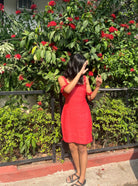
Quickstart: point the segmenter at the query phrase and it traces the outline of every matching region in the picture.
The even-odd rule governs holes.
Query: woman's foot
[[[78,174],[77,176],[77,173],[75,173],[69,176],[68,177],[66,180],[67,183],[72,183],[80,178]]]
[[[84,186],[86,183],[86,178],[82,184],[79,180],[75,183],[70,186]]]

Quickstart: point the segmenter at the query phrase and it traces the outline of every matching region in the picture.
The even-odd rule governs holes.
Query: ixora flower
[[[83,42],[87,43],[89,40],[88,39],[84,39]]]
[[[60,58],[62,62],[66,62],[66,59],[61,57]]]
[[[23,76],[21,75],[20,74],[18,79],[19,81],[24,80]]]
[[[74,31],[76,28],[76,27],[73,23],[69,23],[69,25]]]
[[[20,10],[16,10],[16,13],[17,15],[22,13],[21,12]]]
[[[29,83],[26,83],[25,86],[30,88],[33,84],[33,82]]]
[[[56,2],[55,1],[51,1],[47,4],[50,6],[55,6],[56,4]]]
[[[70,2],[70,0],[63,0],[63,2]]]
[[[127,35],[131,35],[131,32],[128,32]]]
[[[109,29],[109,32],[114,32],[119,30],[114,27],[112,25]]]
[[[92,71],[89,71],[88,74],[89,76],[93,76],[94,75]]]
[[[8,53],[5,57],[6,59],[10,59],[11,55],[9,54]]]
[[[130,20],[129,22],[130,24],[134,24],[136,22],[134,20]]]
[[[69,17],[67,18],[71,23],[73,20],[73,18]]]
[[[37,8],[37,5],[36,4],[32,4],[30,8],[31,9],[33,10]]]
[[[54,21],[52,21],[48,23],[47,27],[56,26],[58,24]]]
[[[131,68],[130,71],[133,72],[135,71],[134,68]]]
[[[111,14],[111,18],[112,16],[115,20],[116,16],[115,14]]]
[[[5,63],[2,65],[6,66],[8,64]]]
[[[22,59],[21,58],[21,55],[19,54],[15,54],[14,57],[15,58],[18,60]]]
[[[47,13],[52,13],[53,15],[54,11],[52,10],[48,10]]]
[[[130,25],[125,24],[120,24],[121,27],[126,27],[128,30],[129,26]]]
[[[98,53],[97,55],[98,57],[102,57],[102,53]]]
[[[40,101],[36,103],[40,106],[42,105],[42,102]]]
[[[56,51],[57,50],[59,49],[54,45],[53,47],[52,45],[52,49]]]
[[[79,17],[74,17],[75,20],[79,20]]]
[[[41,41],[41,43],[43,46],[47,44],[49,42]]]
[[[102,31],[101,32],[101,36],[102,38],[105,37],[109,39],[114,39],[114,36],[111,34],[107,34]]]
[[[11,38],[15,38],[17,36],[15,35],[11,35]]]
[[[4,6],[1,2],[0,5],[0,11],[4,11]]]

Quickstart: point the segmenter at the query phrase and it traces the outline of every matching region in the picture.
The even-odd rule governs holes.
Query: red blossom
[[[78,20],[79,20],[79,17],[76,17],[73,19]]]
[[[102,57],[102,53],[98,53],[97,55],[98,57]]]
[[[62,21],[59,23],[62,27],[64,25],[63,21]]]
[[[54,41],[53,43],[50,43],[49,46],[54,46],[55,45]]]
[[[0,11],[4,11],[4,6],[1,2],[0,5]]]
[[[65,2],[70,2],[70,0],[62,0]]]
[[[10,59],[11,55],[9,54],[8,53],[5,57],[5,58]]]
[[[131,68],[130,71],[133,72],[135,71],[134,68]]]
[[[94,75],[92,71],[89,71],[88,74],[89,76],[93,76]]]
[[[115,20],[116,16],[115,14],[111,14],[111,15]]]
[[[107,34],[102,31],[101,32],[101,36],[102,38],[105,37],[109,39],[114,39],[114,36],[111,34]]]
[[[20,10],[16,10],[16,14],[21,14],[21,11]]]
[[[62,62],[66,62],[66,59],[61,57],[62,58],[60,58]]]
[[[5,71],[2,71],[2,73],[3,75]]]
[[[5,63],[2,65],[6,66],[8,64]]]
[[[42,102],[40,101],[36,103],[40,106],[42,105]]]
[[[71,54],[68,50],[67,54],[68,52],[68,56],[71,56]]]
[[[18,79],[19,81],[24,80],[23,76],[21,75],[20,74]]]
[[[58,24],[54,21],[52,21],[48,23],[47,27],[56,26]]]
[[[87,1],[87,5],[92,5],[92,2],[91,1]]]
[[[47,44],[49,42],[41,41],[41,43],[43,46]]]
[[[22,59],[21,58],[21,55],[19,54],[15,54],[14,57],[15,58],[18,60]]]
[[[127,35],[131,35],[131,32],[128,32]]]
[[[134,20],[130,20],[129,22],[130,24],[134,24],[136,22]]]
[[[74,31],[76,28],[76,27],[73,23],[69,23],[69,25]]]
[[[32,17],[33,19],[35,16],[35,14],[33,14]]]
[[[47,13],[54,13],[54,11],[52,10],[48,10]]]
[[[37,8],[37,5],[36,4],[32,4],[30,8],[33,10]]]
[[[104,69],[106,69],[106,65],[104,65]]]
[[[52,49],[56,51],[57,50],[59,49],[54,45],[53,47],[52,45]]]
[[[73,21],[73,18],[69,17],[67,18],[70,22]]]
[[[51,1],[47,4],[50,6],[55,6],[56,4],[56,2],[55,1]]]
[[[60,12],[59,17],[62,17],[62,14]]]
[[[17,36],[15,35],[11,35],[11,38],[15,38]]]
[[[128,30],[129,26],[130,25],[125,24],[120,24],[121,27],[126,27]]]
[[[30,88],[33,84],[33,82],[29,83],[26,83],[25,86]]]
[[[119,30],[114,27],[112,25],[109,29],[109,33],[110,32],[118,31]]]
[[[44,109],[40,107],[39,109],[38,107],[38,111],[42,111]]]
[[[83,42],[87,43],[89,40],[88,39],[84,39]]]

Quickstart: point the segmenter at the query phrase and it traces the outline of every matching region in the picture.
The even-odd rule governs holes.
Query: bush
[[[59,142],[61,138],[60,127],[60,115],[56,113],[55,114],[55,121],[52,121],[51,114],[44,110],[40,107],[36,105],[34,105],[30,112],[28,114],[24,112],[22,108],[11,108],[7,106],[0,108],[0,160],[3,161],[7,161],[14,160],[21,157],[21,156],[30,158],[35,155],[39,153],[50,153],[52,148],[52,144],[54,143],[58,143]]]
[[[96,104],[92,112],[93,118],[93,130],[94,142],[95,140],[97,141],[104,146],[111,145],[119,145],[126,144],[128,142],[128,136],[131,143],[138,141],[137,131],[136,116],[136,110],[130,108],[125,105],[121,98],[113,99],[112,99],[108,96],[103,96],[100,100],[96,101]]]

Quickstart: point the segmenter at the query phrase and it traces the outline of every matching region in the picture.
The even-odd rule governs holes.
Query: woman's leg
[[[87,164],[88,158],[87,149],[87,145],[80,145],[79,143],[78,148],[79,154],[80,168],[80,179],[79,180],[82,184],[84,182],[85,178]]]
[[[79,158],[78,145],[74,143],[69,143],[69,146],[70,150],[73,160],[76,170],[76,175],[80,176],[80,163]],[[70,180],[69,176],[67,179],[67,182],[71,181]],[[74,179],[76,179],[76,177],[74,174]]]

